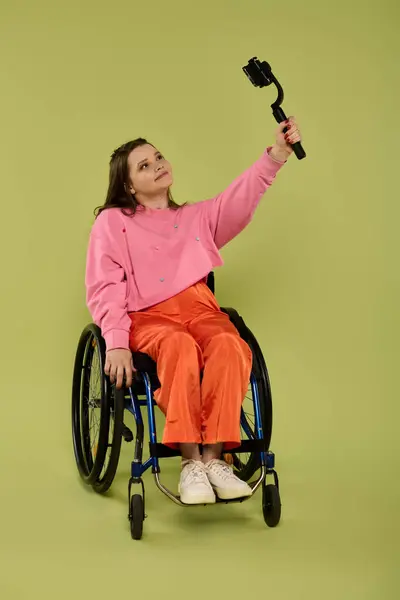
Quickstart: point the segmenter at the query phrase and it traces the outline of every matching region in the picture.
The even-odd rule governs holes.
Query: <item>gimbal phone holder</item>
[[[271,106],[273,115],[279,124],[288,119],[287,118],[281,106],[284,96],[283,88],[273,74],[270,65],[264,61],[262,63],[255,57],[250,59],[247,66],[243,67],[243,71],[254,86],[260,88],[268,86],[273,83],[276,87],[278,92],[278,96],[275,102]],[[296,142],[292,147],[296,156],[300,160],[306,157],[306,154],[300,142]],[[287,130],[285,127],[284,134]]]

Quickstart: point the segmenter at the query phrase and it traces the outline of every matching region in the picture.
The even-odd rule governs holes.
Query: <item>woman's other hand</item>
[[[116,388],[121,389],[124,384],[124,377],[125,379],[125,387],[131,387],[133,380],[133,373],[135,370],[133,365],[132,354],[130,350],[126,349],[113,349],[106,352],[105,374],[110,377],[111,383],[116,383]]]

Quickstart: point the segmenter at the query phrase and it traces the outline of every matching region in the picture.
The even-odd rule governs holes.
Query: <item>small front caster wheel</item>
[[[281,503],[279,491],[277,487],[272,484],[268,484],[263,487],[262,503],[263,509],[263,514],[265,522],[269,527],[273,527],[277,526],[280,520],[281,514]]]
[[[144,507],[142,495],[136,494],[131,497],[130,512],[130,523],[131,535],[133,539],[138,540],[142,539],[144,516]]]

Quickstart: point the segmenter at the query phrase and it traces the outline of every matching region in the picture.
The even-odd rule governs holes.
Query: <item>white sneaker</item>
[[[207,476],[204,464],[201,461],[189,460],[183,462],[179,486],[180,500],[185,504],[210,504],[216,502],[216,498]]]
[[[214,459],[206,464],[206,472],[210,483],[219,499],[224,500],[228,500],[251,496],[252,494],[252,490],[248,484],[240,479],[233,473],[233,468],[221,460]]]

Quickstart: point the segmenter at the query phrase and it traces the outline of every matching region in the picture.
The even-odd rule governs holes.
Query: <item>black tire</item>
[[[238,330],[242,338],[249,346],[252,352],[253,358],[253,365],[252,372],[255,378],[260,404],[260,410],[264,441],[264,450],[267,452],[269,448],[272,434],[272,398],[270,382],[267,367],[260,347],[255,337],[249,328],[245,324],[243,320],[234,309],[223,309],[229,315],[231,320]],[[260,467],[260,460],[259,453],[239,454],[235,454],[233,449],[232,455],[235,474],[241,479],[248,482]],[[254,421],[251,423],[250,416],[246,419],[252,434],[251,438],[242,428],[242,437],[249,439],[255,439],[256,435]]]
[[[278,487],[272,484],[268,484],[263,486],[262,502],[263,512],[264,519],[266,524],[270,527],[276,527],[280,521],[281,515],[281,501],[279,492]]]
[[[103,493],[109,488],[114,477],[118,462],[120,450],[123,423],[124,397],[123,391],[114,393],[108,379],[104,374],[105,356],[105,343],[101,335],[100,329],[95,324],[90,324],[83,331],[80,337],[76,354],[74,367],[72,397],[72,427],[74,452],[77,466],[81,477],[87,484],[92,485],[96,492]],[[99,409],[99,417],[96,422],[98,434],[93,441],[91,433],[93,427],[90,423],[95,409]],[[110,441],[110,425],[112,425],[112,435]]]
[[[133,539],[138,540],[142,539],[144,516],[144,507],[142,495],[136,494],[131,497],[131,504],[130,508],[131,512],[130,519],[130,525],[131,535]]]
[[[111,415],[110,424],[113,423],[113,428],[112,433],[109,429],[108,446],[102,471],[97,478],[92,484],[93,489],[98,493],[105,493],[110,487],[114,479],[118,466],[122,440],[123,426],[124,428],[123,420],[125,393],[124,389],[117,390],[113,386],[111,398]]]

